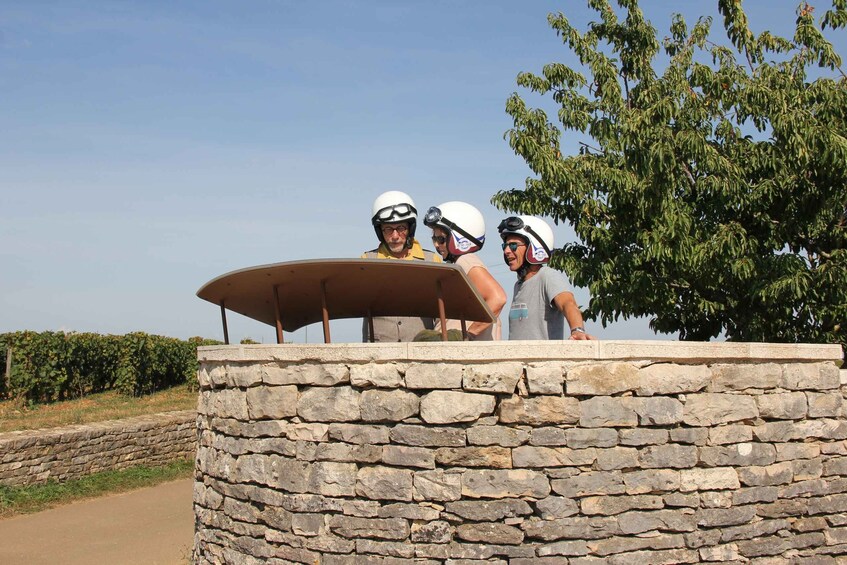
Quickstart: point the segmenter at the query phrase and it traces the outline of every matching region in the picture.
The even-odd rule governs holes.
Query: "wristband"
[[[570,332],[572,336],[575,333],[586,333],[584,327],[580,326],[578,327],[572,328]]]

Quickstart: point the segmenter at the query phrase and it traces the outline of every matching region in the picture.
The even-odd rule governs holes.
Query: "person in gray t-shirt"
[[[533,340],[564,339],[564,323],[566,319],[570,329],[570,339],[579,340],[596,339],[585,332],[582,314],[560,273],[546,266],[554,243],[552,230],[542,219],[530,216],[508,217],[497,226],[503,242],[504,260],[512,271],[517,273],[518,279],[515,285],[509,316],[509,340]]]

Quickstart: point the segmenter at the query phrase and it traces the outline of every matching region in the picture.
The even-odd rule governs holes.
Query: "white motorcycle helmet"
[[[388,191],[378,196],[373,204],[372,213],[372,224],[380,242],[385,243],[381,228],[382,224],[391,223],[407,222],[409,226],[407,238],[407,246],[411,247],[415,235],[417,212],[414,202],[408,194],[400,191]]]
[[[552,230],[548,224],[540,218],[532,216],[513,216],[505,219],[498,225],[498,231],[504,241],[508,235],[516,235],[521,237],[527,242],[527,250],[525,257],[526,262],[534,265],[547,263],[551,256],[551,251],[554,246],[554,236]]]
[[[473,253],[483,248],[485,237],[485,224],[483,216],[478,209],[467,203],[459,201],[451,201],[429,208],[424,219],[424,224],[428,227],[433,228],[438,227],[448,232],[447,250],[449,256],[457,257],[469,253]]]

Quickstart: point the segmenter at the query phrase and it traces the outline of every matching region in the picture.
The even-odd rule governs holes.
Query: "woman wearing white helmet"
[[[509,316],[509,340],[564,339],[564,321],[568,322],[570,329],[570,339],[579,340],[596,339],[585,332],[582,314],[560,273],[546,266],[554,246],[553,231],[544,220],[531,216],[512,216],[503,220],[498,227],[503,243],[504,260],[511,270],[517,274],[518,279],[515,285]]]
[[[506,293],[475,253],[483,247],[485,236],[485,225],[483,216],[475,207],[465,202],[451,201],[429,209],[424,219],[424,224],[433,230],[432,240],[437,252],[448,262],[456,264],[462,268],[492,311],[498,319],[496,323],[474,322],[466,329],[470,340],[487,340],[500,339],[499,315],[506,302]],[[448,322],[448,329],[456,329],[460,327],[460,322],[452,320]]]
[[[424,250],[415,238],[417,212],[414,202],[408,194],[398,191],[388,191],[377,197],[373,205],[371,222],[380,243],[378,248],[362,253],[361,258],[368,258],[431,261],[441,263],[441,257],[432,251]],[[363,341],[387,342],[410,341],[422,330],[434,328],[434,321],[430,318],[390,317],[373,317],[373,335],[370,335],[368,320],[363,320]]]

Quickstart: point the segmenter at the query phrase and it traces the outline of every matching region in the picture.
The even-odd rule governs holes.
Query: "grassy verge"
[[[142,488],[174,480],[192,477],[193,459],[177,461],[161,467],[137,467],[116,471],[109,471],[93,474],[83,478],[60,483],[53,481],[40,485],[17,487],[0,485],[0,518],[7,518],[15,515],[36,512],[75,501]]]
[[[29,406],[17,400],[8,400],[0,402],[0,433],[19,430],[50,428],[116,419],[155,413],[196,408],[197,392],[184,385],[142,397],[127,397],[112,391],[88,396],[80,399],[49,404]]]

